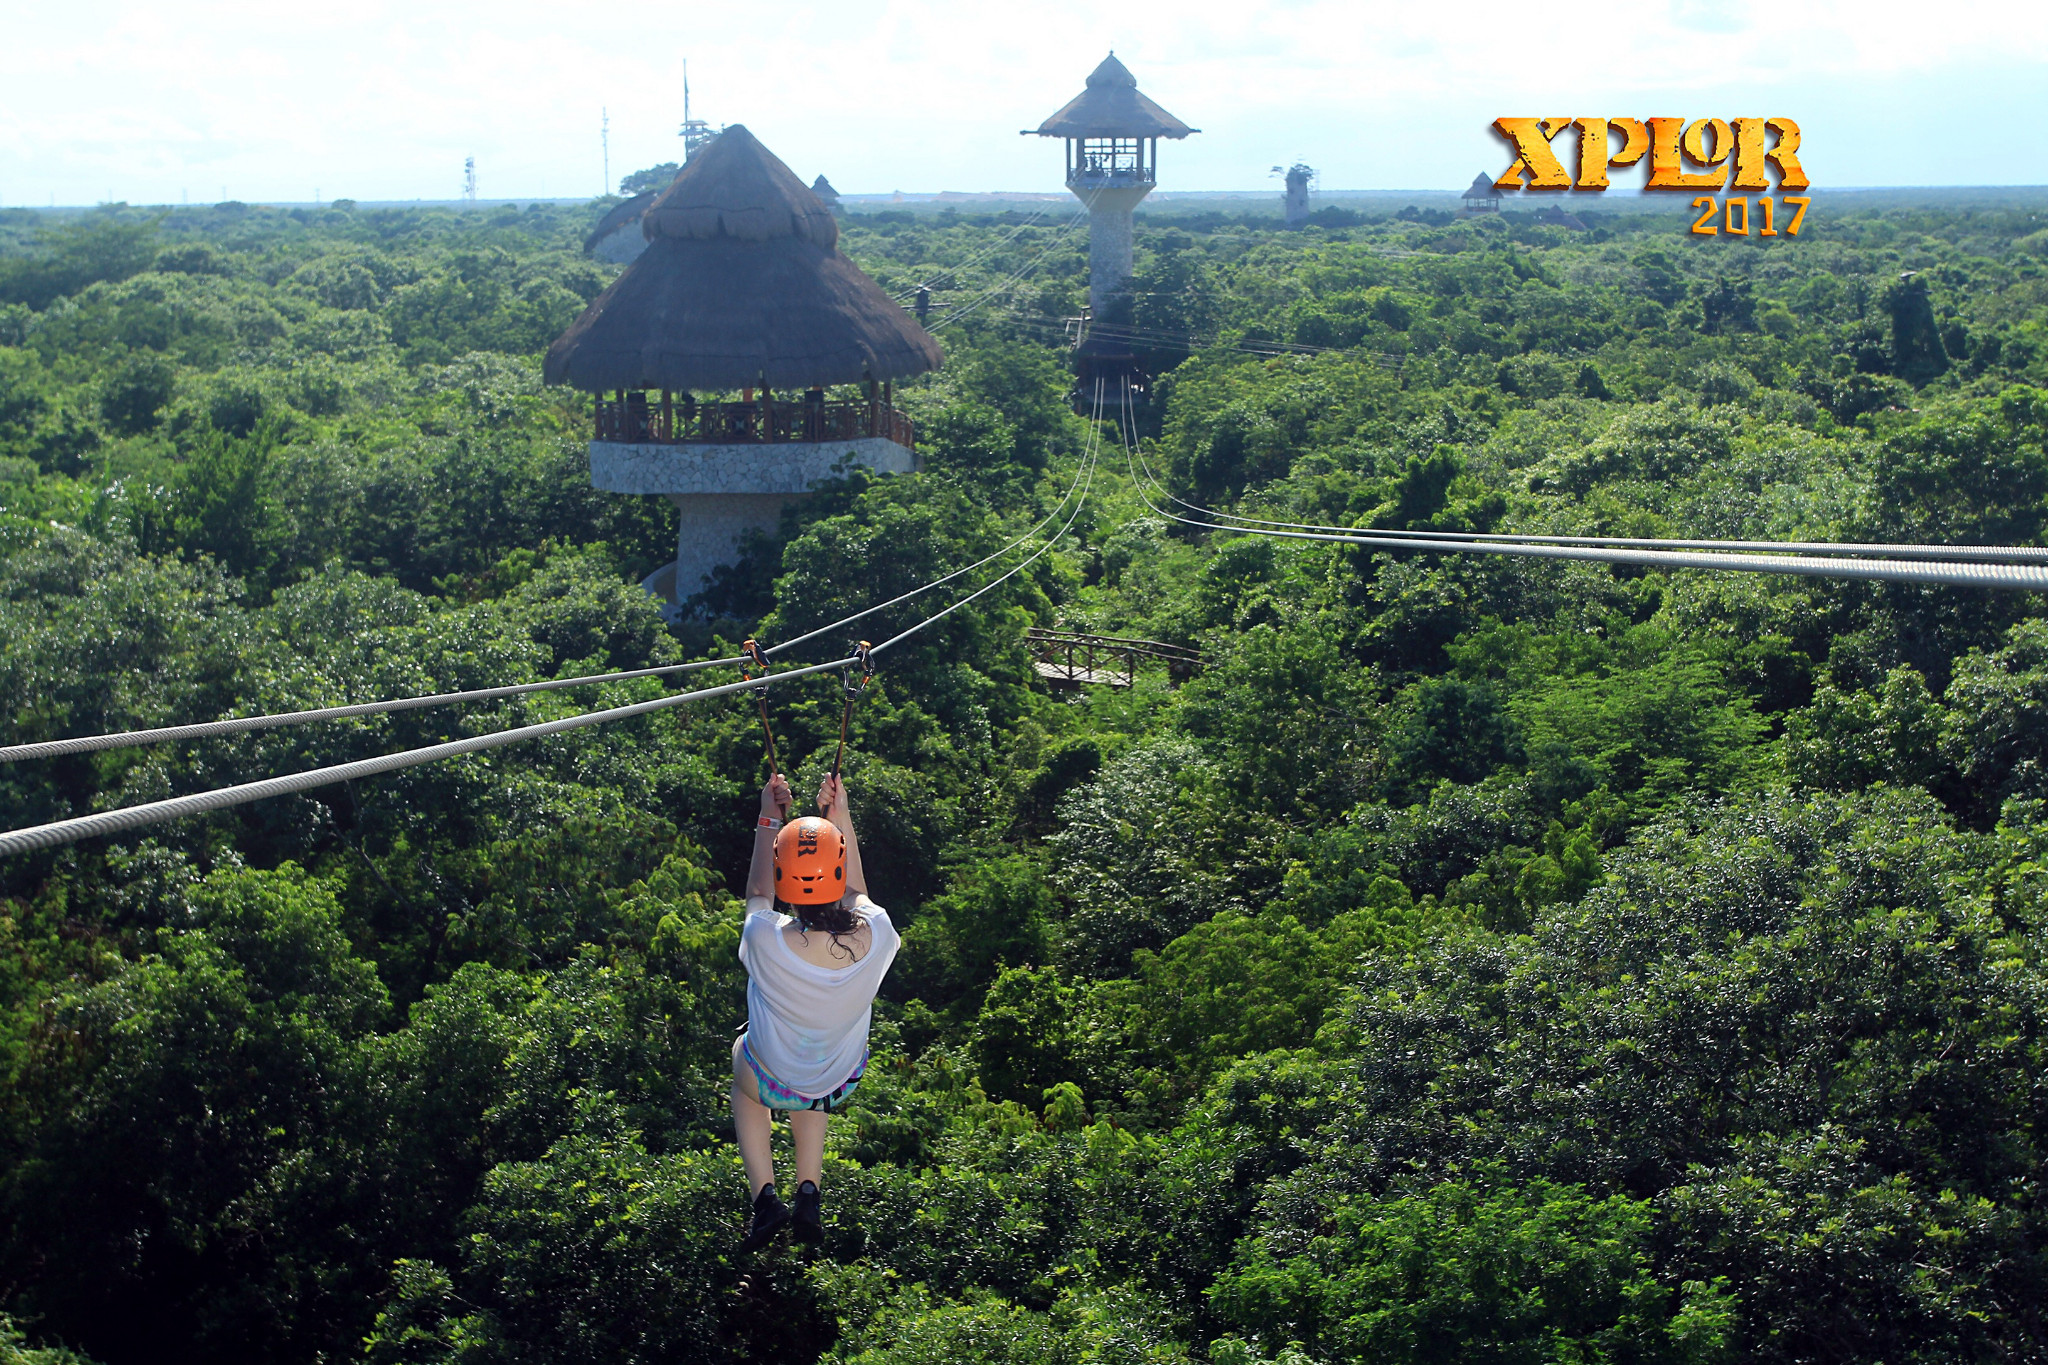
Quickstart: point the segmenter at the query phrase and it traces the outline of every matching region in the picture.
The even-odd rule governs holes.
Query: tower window
[[[1078,140],[1072,174],[1073,178],[1087,180],[1114,178],[1125,179],[1150,179],[1151,173],[1144,147],[1144,140],[1136,138],[1084,138]]]

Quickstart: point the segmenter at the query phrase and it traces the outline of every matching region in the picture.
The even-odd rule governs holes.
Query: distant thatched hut
[[[1534,216],[1536,223],[1559,227],[1574,231],[1586,231],[1589,227],[1581,218],[1554,205],[1546,205],[1538,210]]]
[[[836,215],[843,213],[840,195],[824,175],[820,173],[811,186],[812,193]]]
[[[1468,190],[1461,196],[1464,212],[1468,214],[1499,213],[1502,194],[1491,177],[1483,173],[1477,175]]]
[[[837,248],[838,225],[827,206],[744,127],[734,124],[698,151],[640,218],[647,247],[549,349],[544,377],[599,394],[591,461],[593,484],[610,491],[669,495],[683,513],[675,571],[649,580],[649,588],[673,599],[692,595],[711,566],[729,561],[746,529],[773,526],[784,503],[807,492],[845,458],[888,473],[915,468],[912,424],[893,408],[892,380],[935,370],[943,361],[938,343]],[[860,399],[827,402],[826,386],[860,383]],[[696,395],[736,392],[740,401],[699,402]]]

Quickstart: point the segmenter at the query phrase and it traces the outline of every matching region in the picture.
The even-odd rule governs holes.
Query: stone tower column
[[[593,487],[609,492],[665,495],[680,513],[676,561],[653,574],[643,586],[675,603],[702,591],[714,567],[734,562],[748,530],[774,531],[784,506],[807,496],[814,486],[837,476],[843,464],[857,464],[880,473],[907,473],[921,466],[911,450],[885,437],[863,437],[831,442],[742,444],[593,442],[589,448]]]
[[[1110,297],[1127,284],[1134,271],[1133,211],[1154,187],[1147,182],[1123,185],[1077,188],[1073,192],[1084,201],[1090,213],[1090,305],[1097,316],[1101,315]]]

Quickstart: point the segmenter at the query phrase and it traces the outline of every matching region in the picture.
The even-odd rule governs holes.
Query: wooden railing
[[[686,398],[631,392],[615,397],[600,397],[596,404],[596,440],[604,442],[741,444],[745,443],[824,442],[880,437],[914,450],[914,427],[909,418],[883,400],[830,402],[808,395],[786,400],[765,397],[752,401],[701,404]]]
[[[1190,648],[1148,640],[1033,628],[1025,636],[1037,673],[1057,685],[1097,684],[1118,687],[1132,686],[1141,663],[1165,663],[1171,684],[1179,684],[1204,663],[1200,652]]]
[[[1066,183],[1075,189],[1109,186],[1122,186],[1134,184],[1156,184],[1154,172],[1149,168],[1138,168],[1130,166],[1111,166],[1098,164],[1076,168],[1068,173]]]

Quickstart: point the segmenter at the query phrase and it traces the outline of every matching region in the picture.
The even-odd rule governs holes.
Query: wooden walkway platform
[[[1139,639],[1033,628],[1027,632],[1026,641],[1031,651],[1035,671],[1055,687],[1092,686],[1131,687],[1141,666],[1165,664],[1171,685],[1178,685],[1203,664],[1200,652],[1186,647]]]
[[[1042,677],[1057,684],[1070,685],[1105,685],[1115,687],[1129,687],[1134,680],[1131,670],[1101,669],[1090,669],[1083,667],[1069,667],[1064,664],[1034,659],[1034,669]]]

